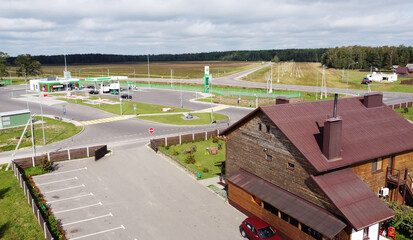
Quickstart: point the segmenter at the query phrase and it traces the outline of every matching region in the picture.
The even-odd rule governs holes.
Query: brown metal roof
[[[386,220],[391,218],[395,215],[358,176],[351,168],[346,169],[333,172],[318,176],[312,176],[312,178],[335,205],[352,226],[352,227],[358,231],[372,225]]]
[[[227,180],[248,192],[256,196],[301,222],[321,233],[331,239],[347,226],[347,225],[337,218],[331,213],[278,187],[244,170],[240,169],[229,177]]]
[[[409,70],[407,67],[399,67],[396,69],[396,73],[399,74],[407,74]]]
[[[390,108],[384,105],[372,108],[367,108],[362,104],[363,98],[359,97],[343,98],[338,100],[337,114],[343,119],[342,138],[342,145],[341,160],[329,161],[323,156],[320,146],[316,139],[320,136],[320,128],[324,126],[324,120],[333,113],[333,100],[328,100],[311,102],[295,103],[261,107],[225,130],[222,134],[228,134],[246,121],[256,115],[261,111],[276,125],[315,168],[319,173],[330,170],[351,165],[380,157],[411,150],[413,150],[413,125],[406,120]]]

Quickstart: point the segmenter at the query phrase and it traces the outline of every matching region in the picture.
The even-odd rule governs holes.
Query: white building
[[[385,81],[389,82],[393,82],[397,81],[397,75],[396,73],[390,74],[384,74],[380,72],[380,73],[373,72],[372,74],[368,74],[367,77],[369,80],[379,82]]]

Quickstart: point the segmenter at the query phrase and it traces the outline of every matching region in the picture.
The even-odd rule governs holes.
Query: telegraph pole
[[[150,75],[149,60],[149,55],[147,55],[147,59],[148,69],[148,83],[149,89],[151,87],[150,84]]]

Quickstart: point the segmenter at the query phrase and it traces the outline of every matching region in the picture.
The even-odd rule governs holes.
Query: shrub
[[[193,152],[196,152],[197,150],[197,146],[195,145],[194,144],[191,148],[192,153]]]
[[[171,145],[166,145],[165,148],[167,150],[169,150],[170,146]]]
[[[218,143],[219,141],[218,137],[214,136],[212,138],[212,142],[214,143]]]
[[[189,143],[187,142],[189,141],[185,140],[185,144]]]
[[[195,158],[194,154],[192,152],[188,155],[187,155],[186,159],[186,163],[189,164],[195,164],[196,161]]]
[[[209,171],[210,170],[206,167],[204,167],[202,171],[204,173],[208,173]]]
[[[166,144],[162,143],[162,147],[165,147],[165,145]]]
[[[409,226],[413,226],[413,208],[405,205],[399,205],[396,203],[385,202],[392,210],[395,214],[395,215],[396,216],[389,220],[384,222],[382,225],[387,231],[387,228],[391,226],[395,228],[397,232],[401,232],[402,233],[407,237],[411,239],[413,239],[413,228]]]
[[[194,143],[195,142],[193,138],[192,143]]]
[[[43,154],[45,155],[42,155],[42,157],[40,161],[40,164],[42,168],[45,172],[50,172],[53,168],[53,162],[48,160],[48,159],[47,155]]]
[[[175,156],[179,155],[179,150],[176,148],[174,148],[173,151],[173,155]]]
[[[222,144],[220,142],[218,145],[218,150],[222,150]]]

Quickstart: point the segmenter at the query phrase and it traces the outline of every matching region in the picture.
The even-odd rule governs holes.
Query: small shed
[[[5,112],[0,112],[0,129],[10,128],[25,125],[28,121],[30,117],[30,111],[27,109],[23,110],[21,110]]]

